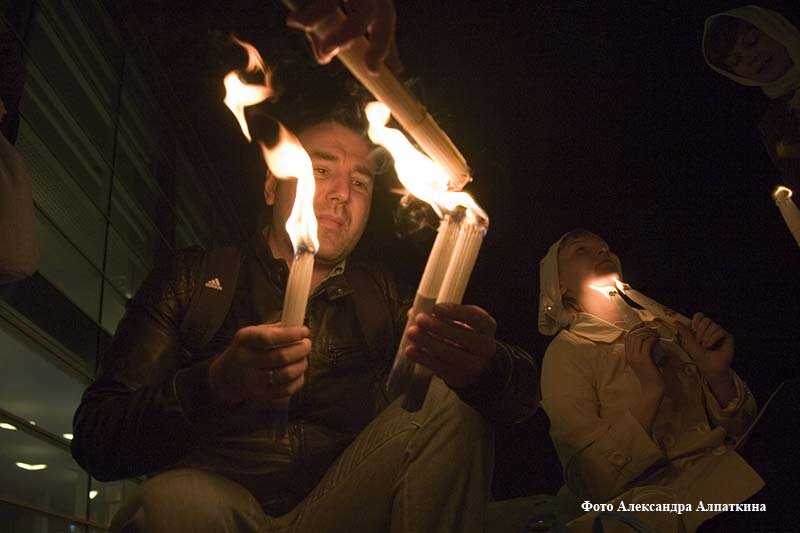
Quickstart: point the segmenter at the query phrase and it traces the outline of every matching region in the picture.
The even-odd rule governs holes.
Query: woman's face
[[[597,235],[587,233],[574,238],[569,238],[562,243],[558,253],[559,277],[562,293],[579,300],[584,289],[594,280],[615,274],[619,275],[621,270],[619,258],[611,252],[607,243]]]
[[[785,46],[770,37],[757,28],[750,26],[738,32],[735,46],[724,60],[726,66],[737,75],[757,82],[768,83],[778,80],[793,66],[793,62]]]

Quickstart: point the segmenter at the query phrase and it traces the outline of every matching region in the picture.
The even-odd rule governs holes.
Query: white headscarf
[[[558,271],[558,252],[562,241],[567,234],[565,234],[554,243],[540,263],[540,288],[538,318],[538,329],[540,333],[550,336],[554,335],[562,329],[568,329],[574,319],[573,313],[564,309],[564,305],[562,300],[561,289]]]
[[[705,61],[716,72],[742,85],[760,87],[765,94],[772,99],[777,98],[800,88],[800,32],[795,26],[779,13],[753,5],[749,5],[713,15],[706,19],[702,47]],[[738,18],[751,24],[767,35],[785,46],[794,64],[781,78],[769,83],[761,82],[742,77],[712,64],[707,57],[705,49],[705,39],[716,18],[727,16]]]

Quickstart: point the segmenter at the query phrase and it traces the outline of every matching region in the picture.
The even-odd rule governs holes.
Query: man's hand
[[[674,322],[679,334],[677,339],[679,343],[694,360],[703,376],[710,382],[715,381],[728,376],[731,363],[734,353],[734,340],[733,336],[701,313],[694,313],[690,328],[680,323]]]
[[[476,306],[453,304],[436,304],[433,314],[421,313],[417,315],[414,325],[408,329],[408,344],[405,355],[412,360],[425,366],[435,373],[452,388],[464,388],[476,384],[484,370],[489,367],[496,350],[495,340],[496,322],[486,311]]]
[[[228,348],[214,359],[209,369],[209,382],[212,393],[223,403],[233,406],[244,402],[265,403],[271,400],[289,396],[301,388],[304,382],[304,373],[307,367],[307,358],[311,348],[310,333],[307,327],[284,327],[279,324],[263,324],[242,328],[237,332]]]
[[[381,62],[385,62],[388,68],[396,73],[402,70],[395,42],[395,30],[396,16],[392,0],[346,0],[342,2],[335,0],[314,0],[305,7],[290,14],[286,21],[288,26],[305,31],[311,43],[314,54],[319,63],[327,64],[339,50],[347,47],[350,42],[366,34],[368,38],[368,46],[364,60],[370,72],[377,73]],[[341,4],[347,14],[340,20],[338,12]],[[320,31],[326,32],[323,38],[319,36]]]
[[[665,384],[662,374],[652,360],[652,351],[659,338],[657,331],[641,323],[629,331],[624,340],[625,354],[626,360],[633,370],[640,382],[643,395],[651,395],[660,399],[664,392]]]

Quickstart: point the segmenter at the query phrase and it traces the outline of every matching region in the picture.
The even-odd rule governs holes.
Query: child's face
[[[757,28],[751,26],[742,30],[737,34],[736,43],[734,47],[723,62],[737,75],[757,82],[770,83],[782,77],[794,64],[785,46],[770,37]]]
[[[558,253],[559,277],[562,289],[568,295],[579,300],[586,286],[592,281],[620,273],[620,265],[618,257],[610,251],[607,243],[597,235],[587,234],[563,243]]]

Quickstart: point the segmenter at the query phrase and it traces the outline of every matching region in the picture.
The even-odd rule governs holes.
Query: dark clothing
[[[334,460],[389,402],[384,386],[405,321],[409,299],[400,295],[391,277],[376,265],[348,259],[344,275],[330,277],[315,290],[310,299],[305,323],[311,328],[312,349],[303,389],[291,398],[288,439],[279,443],[266,437],[267,418],[263,406],[226,407],[213,399],[208,386],[208,369],[212,357],[226,349],[237,330],[250,325],[279,321],[288,273],[286,263],[271,256],[265,239],[259,235],[244,252],[233,302],[223,325],[206,347],[190,354],[187,339],[180,339],[179,328],[190,299],[198,285],[204,251],[181,251],[170,264],[152,271],[131,303],[103,360],[98,379],[86,391],[75,417],[72,450],[76,461],[100,481],[150,474],[176,467],[206,468],[227,476],[249,488],[272,517],[287,512],[315,486]],[[521,350],[498,343],[493,363],[475,387],[455,392],[491,420],[498,422],[517,422],[532,414],[538,404],[538,372],[530,357]],[[369,296],[352,290],[354,276],[366,277],[380,289]],[[371,322],[376,331],[365,337],[357,316],[368,308],[381,318]],[[379,339],[380,351],[369,351],[365,338]],[[357,298],[371,298],[357,307]]]
[[[778,143],[797,146],[796,151],[800,148],[800,109],[793,109],[790,104],[794,91],[781,97],[772,100],[759,125],[763,141],[770,157],[782,176],[782,183],[795,191],[800,187],[800,157],[780,157],[777,152]]]

